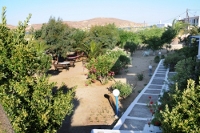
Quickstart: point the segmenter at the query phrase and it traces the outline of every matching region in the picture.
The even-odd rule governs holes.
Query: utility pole
[[[189,20],[188,9],[186,9],[186,17],[189,24]]]
[[[186,18],[188,22],[187,30],[189,31],[189,24],[190,24],[189,20],[188,9],[186,9]]]

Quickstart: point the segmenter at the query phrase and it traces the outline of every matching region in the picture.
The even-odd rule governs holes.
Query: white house
[[[156,25],[158,28],[162,28],[170,26],[172,26],[172,24],[170,23],[161,23],[161,20],[158,25],[157,23]]]
[[[179,20],[182,21],[186,23],[188,23],[191,25],[200,27],[199,18],[200,16],[193,16],[195,17],[190,17]],[[189,22],[188,21],[189,19]]]

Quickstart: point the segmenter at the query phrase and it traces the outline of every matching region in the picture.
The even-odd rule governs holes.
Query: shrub
[[[126,42],[125,46],[124,44],[124,49],[128,51],[132,54],[137,48],[137,44],[136,44],[133,42]]]
[[[159,63],[160,59],[160,57],[159,56],[155,56],[154,61],[155,63]]]
[[[95,59],[91,59],[87,65],[86,66],[87,69],[89,70],[88,77],[91,78],[100,80],[101,83],[104,84],[108,82],[108,80],[111,80],[116,73],[120,73],[119,72],[122,68],[126,67],[126,65],[130,63],[130,61],[129,57],[127,57],[126,53],[122,51],[110,51],[105,54],[100,56],[99,56]]]
[[[178,73],[176,74],[172,77],[172,80],[178,83],[179,87],[179,89],[183,90],[184,89],[186,88],[187,84],[187,80],[190,79],[190,78],[196,80],[194,79],[198,79],[198,76],[195,76],[200,74],[196,72],[198,72],[198,69],[195,70],[195,66],[197,69],[196,65],[197,63],[195,59],[192,59],[191,57],[189,58],[178,61],[175,67],[175,71]]]
[[[186,89],[183,92],[176,88],[175,93],[171,96],[174,100],[175,101],[173,106],[171,110],[168,106],[167,104],[165,110],[161,112],[162,118],[162,128],[164,132],[176,133],[179,132],[188,132],[195,133],[200,132],[200,114],[199,116],[200,108],[199,100],[200,98],[200,85],[195,86],[195,82],[192,80],[188,80],[188,84]]]
[[[174,71],[175,70],[175,66],[177,63],[179,61],[185,58],[184,56],[177,53],[173,53],[175,54],[168,54],[168,55],[165,59],[163,63],[165,67],[168,67],[169,64],[169,67],[170,71]]]
[[[178,61],[182,60],[186,58],[193,57],[193,58],[196,57],[197,53],[198,55],[198,46],[194,46],[190,47],[185,47],[181,49],[175,51],[175,53],[171,54],[170,54],[165,58],[164,62],[164,66],[167,67],[168,67],[169,64],[170,69],[169,67],[170,71],[174,71],[175,70],[174,68]]]
[[[165,59],[165,55],[161,55],[161,59]]]
[[[129,96],[133,91],[134,90],[132,86],[131,85],[126,83],[122,83],[121,81],[116,81],[114,85],[112,85],[112,89],[115,90],[113,89],[118,89],[120,92],[120,97],[125,98]]]
[[[143,73],[138,73],[137,76],[138,80],[141,81],[142,81],[144,77]]]

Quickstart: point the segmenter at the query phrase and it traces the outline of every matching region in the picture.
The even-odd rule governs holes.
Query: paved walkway
[[[148,84],[140,93],[131,104],[125,112],[118,121],[114,127],[113,130],[95,129],[92,130],[91,133],[150,133],[155,132],[157,133],[162,132],[159,129],[153,130],[153,126],[149,127],[147,123],[148,123],[151,118],[152,120],[152,115],[150,111],[147,106],[147,104],[149,101],[149,97],[150,95],[154,103],[158,101],[160,95],[162,95],[164,90],[168,88],[166,83],[168,76],[168,69],[166,69],[163,65],[163,61],[165,60],[161,60],[158,65]]]

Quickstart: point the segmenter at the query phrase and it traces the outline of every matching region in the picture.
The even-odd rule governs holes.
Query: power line
[[[186,14],[187,15],[183,18],[187,18],[188,20],[189,14],[189,13],[194,15],[196,14],[191,13],[191,11],[195,11],[195,13],[199,10],[200,12],[200,9],[185,9],[187,10],[174,17],[163,21],[161,22],[167,22],[171,20],[173,20],[181,16],[182,15]],[[154,24],[158,22],[156,22],[147,22],[150,24]]]
[[[200,12],[200,9],[188,9],[191,10],[198,11],[199,10]]]
[[[176,18],[181,16],[182,15],[186,13],[186,11],[182,13],[181,13],[178,15],[174,17],[163,21],[164,22],[165,22],[176,19]],[[147,22],[150,24],[154,24],[158,22],[156,22]]]
[[[188,18],[189,17],[188,10],[191,14],[191,11],[197,11],[195,13],[199,10],[200,12],[200,9],[187,9],[186,11],[174,17],[163,21],[164,22],[166,22],[174,19],[181,16],[181,15],[186,14],[187,14],[186,18]],[[194,14],[193,13],[193,15],[194,15]]]
[[[193,12],[188,12],[191,14],[195,16],[196,16],[196,12],[192,13]]]
[[[168,20],[173,20],[175,18],[179,17],[187,12],[184,12],[170,19],[168,19],[162,22],[170,21]]]

